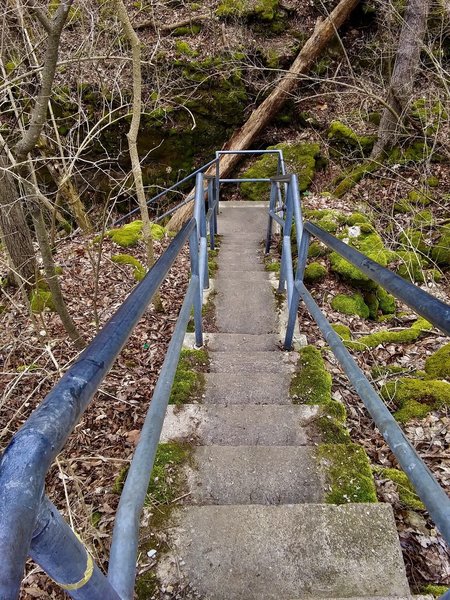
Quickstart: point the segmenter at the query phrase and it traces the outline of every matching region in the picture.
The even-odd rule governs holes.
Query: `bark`
[[[405,115],[412,95],[415,76],[419,66],[420,54],[426,31],[430,0],[409,0],[406,10],[400,35],[396,57],[388,94],[387,105],[384,109],[379,127],[378,139],[373,148],[371,158],[378,159],[387,150],[394,146],[398,139]]]
[[[18,195],[14,177],[10,171],[8,161],[0,153],[0,234],[6,248],[14,276],[19,286],[23,284],[28,288],[32,286],[35,280],[36,268],[35,252],[33,247],[31,234],[27,223],[22,204]]]
[[[116,3],[119,19],[121,22],[126,36],[131,44],[132,52],[133,86],[133,95],[132,118],[129,131],[127,136],[134,180],[141,217],[143,224],[142,235],[146,247],[147,261],[147,267],[152,267],[155,261],[151,225],[143,183],[141,166],[138,151],[137,144],[142,108],[142,85],[141,62],[141,46],[139,38],[133,28],[126,8],[122,0],[117,0]],[[159,293],[154,296],[153,302],[156,308],[162,310],[162,305]]]
[[[82,350],[85,345],[84,341],[77,329],[67,309],[62,293],[47,233],[46,227],[38,201],[31,199],[30,204],[30,211],[32,216],[37,239],[39,246],[46,280],[50,290],[55,309],[59,316],[69,337],[73,340],[77,349]]]
[[[323,50],[336,34],[337,30],[345,21],[359,2],[359,0],[341,0],[337,6],[327,18],[317,23],[315,30],[302,49],[287,73],[283,75],[273,91],[251,115],[241,129],[237,131],[227,143],[225,149],[241,150],[248,149],[263,129],[277,113],[285,101],[292,93],[298,85],[299,76],[306,74],[315,62],[322,54]],[[189,217],[192,211],[192,205],[190,204],[177,211],[169,222],[168,229],[177,230]],[[220,172],[222,177],[228,177],[241,158],[237,155],[224,155],[220,161]],[[205,173],[211,175],[216,174],[214,165]]]

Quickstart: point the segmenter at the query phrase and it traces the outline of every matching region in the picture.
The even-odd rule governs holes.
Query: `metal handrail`
[[[450,306],[403,279],[317,226],[310,223],[303,223],[301,217],[301,208],[297,177],[291,174],[286,195],[286,206],[282,220],[283,232],[283,249],[281,261],[280,288],[287,288],[289,315],[284,345],[287,350],[291,348],[295,322],[300,299],[304,301],[308,310],[320,329],[325,339],[356,390],[381,433],[446,541],[450,546],[450,500],[409,441],[383,401],[357,364],[304,285],[303,276],[307,258],[310,238],[313,235],[359,269],[366,275],[438,327],[445,333],[450,334]],[[292,255],[290,234],[293,222],[296,226],[298,258],[295,276],[292,271]],[[270,224],[275,215],[272,203],[269,207],[269,224],[266,243],[266,248],[270,248],[270,241],[272,233]],[[279,183],[273,178],[272,189]],[[450,598],[450,593],[442,597]]]
[[[208,266],[206,241],[207,227],[203,196],[203,173],[196,175],[196,203],[195,216],[186,223],[145,277],[134,289],[126,300],[16,434],[2,455],[0,465],[0,554],[2,565],[0,572],[0,598],[9,600],[18,596],[25,560],[29,553],[59,585],[70,590],[71,597],[86,600],[117,600],[132,597],[132,592],[126,596],[120,593],[92,562],[83,545],[44,494],[44,482],[47,471],[75,427],[96,391],[186,242],[189,238],[191,261],[191,279],[155,392],[157,398],[163,394],[167,403],[181,347],[180,339],[185,330],[192,304],[194,308],[196,344],[202,346],[202,298]],[[131,474],[142,471],[141,457],[142,451],[139,444],[136,464],[129,469]],[[212,197],[210,223],[214,221],[218,206],[217,199]],[[153,418],[158,402],[152,405],[146,423]],[[123,517],[121,508],[117,528],[119,533]],[[135,506],[135,514],[140,513],[143,501]],[[131,579],[127,581],[128,587],[134,587],[134,572]],[[136,531],[130,547],[137,548]],[[159,439],[159,434],[151,440],[155,449]],[[128,558],[131,565],[136,563],[135,553]],[[148,466],[152,464],[155,455],[150,455]],[[113,541],[113,560],[117,545]],[[123,535],[115,535],[123,544]],[[83,581],[82,573],[90,573]],[[127,487],[133,485],[133,475]],[[109,580],[114,579],[114,573],[110,573]],[[142,485],[147,489],[148,482]]]

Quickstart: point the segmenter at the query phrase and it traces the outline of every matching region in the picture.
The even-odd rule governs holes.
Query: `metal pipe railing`
[[[374,421],[381,434],[386,441],[419,496],[425,505],[432,519],[446,541],[450,546],[450,500],[405,435],[395,419],[342,342],[340,337],[333,329],[314,300],[301,281],[297,281],[296,287],[308,310],[320,329],[324,337]]]
[[[450,306],[438,299],[379,264],[316,225],[306,221],[304,228],[330,248],[336,252],[357,268],[364,274],[384,288],[434,325],[444,333],[450,336]]]
[[[0,464],[0,555],[2,562],[0,573],[0,598],[13,598],[17,596],[25,562],[30,547],[43,492],[46,473],[72,431],[118,355],[160,284],[196,225],[195,219],[191,219],[181,230],[142,281],[131,293],[127,299],[57,384],[14,437],[2,456]]]
[[[161,370],[152,399],[126,479],[116,515],[112,539],[108,574],[108,578],[123,600],[133,600],[136,573],[136,561],[138,545],[140,517],[145,500],[166,411],[184,337],[195,295],[198,294],[199,278],[196,276],[191,279]]]

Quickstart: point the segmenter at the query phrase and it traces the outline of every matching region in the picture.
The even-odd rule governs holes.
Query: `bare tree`
[[[374,146],[371,156],[374,160],[379,159],[383,152],[395,145],[399,135],[412,95],[414,79],[419,66],[420,54],[425,37],[430,0],[409,0],[406,10],[399,40],[394,67],[388,92],[387,105],[384,109],[379,127],[378,139]]]

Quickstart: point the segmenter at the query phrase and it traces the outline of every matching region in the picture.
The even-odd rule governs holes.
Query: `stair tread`
[[[170,553],[163,559],[160,572],[164,582],[172,578],[171,583],[182,578],[193,586],[201,598],[220,600],[277,600],[281,598],[300,600],[358,598],[410,598],[409,590],[391,507],[385,503],[341,505],[303,504],[276,506],[242,505],[216,506],[189,506],[176,509],[173,514],[176,529],[171,529],[173,536],[169,541]]]
[[[208,335],[208,350],[212,352],[222,353],[231,351],[244,352],[250,351],[255,352],[264,352],[278,350],[281,346],[281,342],[275,334],[254,334],[212,333]]]
[[[319,413],[320,408],[316,406],[296,405],[289,406],[263,405],[232,405],[228,406],[188,404],[181,407],[169,406],[165,418],[161,439],[162,443],[174,439],[193,440],[196,445],[208,445],[237,446],[241,445],[256,446],[297,446],[311,444],[311,437],[308,427]]]
[[[324,500],[324,481],[323,473],[316,458],[316,448],[311,446],[203,446],[195,448],[192,455],[194,464],[186,468],[189,492],[188,502],[198,504],[275,504],[318,503]]]
[[[279,404],[292,405],[292,400],[289,396],[290,377],[283,373],[205,373],[206,388],[204,400],[204,404]]]
[[[283,352],[279,350],[277,351],[262,351],[256,352],[252,351],[242,352],[233,351],[211,354],[210,361],[210,371],[218,373],[240,373],[238,372],[247,373],[256,372],[277,373],[281,372],[288,373],[293,373],[296,367],[298,358],[298,354],[293,352]]]

